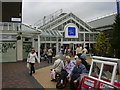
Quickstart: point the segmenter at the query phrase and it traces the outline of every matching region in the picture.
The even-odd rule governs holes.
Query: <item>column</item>
[[[34,49],[35,45],[34,36],[32,39],[32,46]]]
[[[58,41],[58,37],[56,37],[56,54],[59,50],[58,49],[59,46],[58,43],[59,45]]]
[[[22,61],[23,59],[23,42],[22,35],[19,36],[21,36],[21,40],[17,40],[17,61]]]
[[[74,49],[75,51],[74,46],[74,42],[73,45],[73,56],[74,54]]]
[[[40,35],[38,35],[38,57],[40,60]]]
[[[83,48],[85,45],[85,33],[82,35],[84,35],[83,38],[84,36],[84,41]]]
[[[63,46],[63,36],[61,39],[61,46]]]
[[[45,39],[45,48],[47,48],[46,45],[46,36]]]
[[[52,48],[52,43],[50,43],[50,47]],[[51,42],[52,42],[52,41],[51,40]]]

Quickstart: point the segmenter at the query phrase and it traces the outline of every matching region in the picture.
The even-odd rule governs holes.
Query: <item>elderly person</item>
[[[56,55],[55,58],[57,59],[54,63],[53,68],[51,72],[51,78],[53,82],[55,80],[55,76],[57,73],[60,74],[62,69],[64,69],[64,65],[63,60],[60,59],[60,55]]]
[[[35,49],[31,49],[33,50],[28,54],[28,58],[27,61],[30,65],[30,75],[32,75],[32,73],[35,73],[35,67],[34,69],[35,60],[36,58],[39,64],[40,62],[40,60],[39,60],[35,51]]]
[[[80,78],[80,74],[87,73],[86,67],[82,64],[81,60],[78,58],[76,61],[76,65],[72,71],[72,72],[69,79],[70,85],[71,90],[76,90],[79,83]]]
[[[65,70],[64,68],[61,72],[61,74],[59,78],[56,86],[58,89],[61,88],[65,88],[66,84],[67,84],[67,80],[70,76],[73,69],[75,65],[73,64],[70,58],[70,56],[66,56],[65,59]]]
[[[67,71],[68,75],[67,77],[70,77],[72,71],[75,65],[74,65],[70,59],[70,56],[66,56],[65,59],[66,60],[65,65],[65,70]]]

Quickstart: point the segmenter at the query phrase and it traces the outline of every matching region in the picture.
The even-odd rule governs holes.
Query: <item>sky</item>
[[[107,0],[103,2],[102,0],[97,0],[97,3],[95,0],[91,0],[90,2],[83,0],[85,1],[75,0],[68,1],[68,0],[67,1],[63,0],[59,1],[55,0],[57,1],[51,0],[43,0],[45,1],[39,0],[40,1],[36,0],[27,0],[25,1],[23,0],[23,4],[22,8],[23,12],[21,13],[23,13],[22,17],[23,19],[23,23],[30,25],[35,25],[33,24],[37,22],[37,21],[41,19],[45,16],[47,16],[51,14],[60,9],[63,9],[63,12],[68,13],[72,12],[74,14],[84,21],[86,22],[97,18],[100,17],[111,14],[116,12],[116,4],[115,0],[109,0],[109,1]]]

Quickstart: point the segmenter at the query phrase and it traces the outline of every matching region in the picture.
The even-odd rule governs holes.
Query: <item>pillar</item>
[[[32,39],[32,46],[34,49],[35,46],[35,42],[33,37]]]
[[[23,42],[22,35],[19,36],[21,36],[21,40],[17,40],[17,61],[22,61],[23,59]]]
[[[38,57],[40,60],[40,35],[38,35]]]
[[[84,36],[84,41],[83,48],[85,45],[85,32],[83,38]]]
[[[56,39],[56,53],[59,51],[58,46],[59,48],[58,38],[57,36]]]
[[[63,46],[63,36],[61,39],[61,46]]]

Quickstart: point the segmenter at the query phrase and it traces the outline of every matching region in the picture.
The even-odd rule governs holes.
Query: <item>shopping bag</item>
[[[27,68],[30,68],[30,64],[28,62],[27,64]]]

